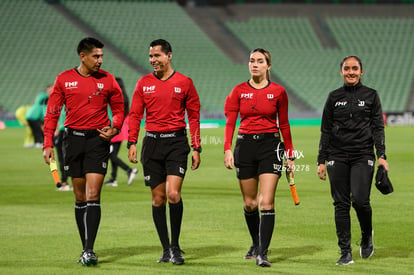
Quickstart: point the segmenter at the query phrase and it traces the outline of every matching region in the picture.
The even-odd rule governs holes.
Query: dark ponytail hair
[[[342,70],[342,67],[344,63],[347,59],[354,58],[357,60],[360,66],[362,72],[363,69],[361,60],[358,56],[354,55],[348,55],[350,56],[345,56],[342,60],[340,64],[340,70]]]

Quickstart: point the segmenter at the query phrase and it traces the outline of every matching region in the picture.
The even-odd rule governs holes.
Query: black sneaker
[[[183,258],[181,249],[177,246],[174,246],[170,248],[170,259],[171,263],[175,264],[176,265],[182,265],[184,262],[184,258]]]
[[[94,252],[92,251],[94,250],[86,250],[88,251],[84,251],[80,259],[82,265],[84,266],[97,265],[98,263],[98,258]]]
[[[353,261],[351,252],[342,252],[341,256],[337,262],[336,261],[336,265],[348,265],[354,263],[354,261]]]
[[[368,236],[363,236],[361,241],[360,248],[360,254],[361,258],[366,259],[372,256],[374,252],[373,237],[373,231],[372,234]]]
[[[271,267],[271,263],[268,261],[267,256],[267,250],[266,250],[261,253],[258,254],[256,258],[256,265],[263,267]]]
[[[257,257],[258,247],[252,245],[245,256],[244,255],[244,259],[255,259]]]
[[[163,254],[159,260],[158,259],[157,263],[163,263],[170,262],[170,258],[171,258],[169,249],[165,249],[163,252]]]

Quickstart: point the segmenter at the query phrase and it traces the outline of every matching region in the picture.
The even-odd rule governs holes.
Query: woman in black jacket
[[[370,193],[375,165],[374,145],[379,165],[383,165],[388,170],[385,152],[384,125],[380,99],[377,91],[361,84],[360,79],[363,72],[361,60],[356,56],[346,56],[340,64],[340,72],[344,80],[344,85],[330,93],[325,104],[322,118],[320,142],[318,160],[318,177],[325,181],[327,169],[329,177],[332,197],[334,201],[336,231],[338,239],[338,245],[341,250],[341,256],[336,265],[344,265],[353,263],[351,248],[351,232],[350,211],[351,203],[356,212],[361,230],[360,257],[369,258],[374,253],[372,222],[372,211],[370,203]]]

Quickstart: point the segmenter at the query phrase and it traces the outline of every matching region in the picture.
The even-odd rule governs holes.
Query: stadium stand
[[[148,62],[148,46],[151,41],[158,38],[164,38],[172,44],[173,52],[173,67],[178,71],[192,78],[199,93],[203,111],[223,113],[224,99],[236,83],[249,79],[249,75],[246,66],[234,65],[200,29],[182,9],[179,5],[173,2],[122,2],[108,1],[100,2],[98,6],[95,2],[65,0],[61,3],[79,17],[83,21],[109,40],[132,59],[150,72],[152,69]],[[92,8],[95,12],[91,13]]]
[[[252,48],[261,45],[268,48],[273,54],[274,63],[272,67],[274,73],[293,88],[294,92],[309,103],[316,111],[321,112],[328,92],[340,85],[339,63],[342,57],[351,54],[358,54],[362,59],[366,73],[363,79],[364,83],[377,89],[383,101],[383,109],[389,111],[404,111],[409,96],[414,74],[414,67],[409,65],[413,59],[414,20],[410,19],[364,18],[328,18],[327,23],[339,45],[339,49],[324,49],[318,40],[314,30],[307,18],[295,17],[275,18],[251,18],[246,21],[229,21],[225,24],[247,47]]]
[[[2,60],[0,91],[0,103],[10,112],[14,113],[18,106],[32,103],[37,93],[45,89],[46,85],[54,82],[56,76],[62,71],[78,65],[79,61],[76,51],[77,43],[88,34],[77,28],[58,13],[52,6],[41,0],[26,1],[22,0],[10,0],[8,1],[0,1],[0,24],[3,28],[0,33]],[[105,51],[104,64],[102,69],[106,69],[115,75],[122,77],[126,83],[128,92],[131,96],[139,75],[117,59],[110,51]]]
[[[318,114],[322,110],[327,92],[339,86],[341,80],[338,63],[344,55],[357,54],[363,59],[365,72],[363,82],[379,90],[385,111],[403,111],[407,109],[412,95],[414,68],[410,63],[414,56],[414,20],[412,10],[393,6],[383,7],[359,5],[352,17],[347,16],[338,4],[331,8],[309,5],[292,5],[266,4],[260,5],[238,4],[211,7],[207,17],[216,23],[214,30],[221,28],[221,36],[209,33],[208,21],[198,22],[197,17],[188,15],[196,11],[201,15],[208,7],[182,7],[178,3],[164,0],[153,1],[111,0],[100,1],[60,0],[43,0],[0,0],[0,23],[2,27],[0,34],[3,66],[0,87],[0,106],[13,113],[18,106],[32,102],[36,94],[53,81],[57,74],[66,69],[77,66],[79,62],[75,49],[78,41],[86,36],[95,35],[112,46],[106,48],[103,68],[125,80],[128,92],[131,97],[137,79],[152,70],[148,63],[148,43],[155,38],[165,38],[171,42],[174,54],[173,63],[175,69],[191,77],[199,91],[203,112],[222,115],[225,97],[235,85],[249,78],[247,67],[249,50],[258,47],[267,48],[272,54],[272,75],[286,87],[293,99],[290,103],[290,112],[302,112],[305,105],[295,105],[299,100]],[[232,45],[237,45],[233,56],[229,55]],[[372,11],[376,11],[374,16],[364,16]],[[120,58],[120,53],[130,61]],[[143,68],[138,73],[136,67]]]
[[[341,48],[350,50],[348,52],[357,52],[363,59],[364,65],[367,73],[364,81],[369,85],[377,88],[381,96],[384,109],[391,111],[404,111],[409,98],[414,74],[414,66],[411,64],[414,59],[414,20],[406,18],[399,19],[387,18],[328,18],[327,22],[334,34]]]

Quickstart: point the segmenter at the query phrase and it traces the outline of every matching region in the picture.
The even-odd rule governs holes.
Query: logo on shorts
[[[107,167],[107,162],[102,162],[102,168],[106,169]]]
[[[151,176],[149,175],[145,176],[144,175],[144,180],[146,184],[150,184],[151,182]]]
[[[369,166],[373,167],[374,165],[374,161],[372,160],[368,160],[368,166]]]
[[[334,167],[335,161],[333,160],[327,162],[327,167]]]
[[[185,174],[185,169],[181,167],[179,167],[179,173],[181,174]]]

